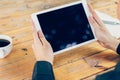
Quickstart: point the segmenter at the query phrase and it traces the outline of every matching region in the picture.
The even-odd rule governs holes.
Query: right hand
[[[89,9],[92,14],[93,15],[89,17],[89,20],[94,29],[95,35],[97,37],[98,41],[103,47],[111,49],[115,51],[116,51],[117,48],[120,42],[120,41],[113,37],[105,27],[105,26],[98,16],[97,15],[90,6],[89,4]]]

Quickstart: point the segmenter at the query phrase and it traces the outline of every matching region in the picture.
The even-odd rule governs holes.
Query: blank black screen
[[[50,43],[52,47],[54,52],[70,47],[87,41],[94,39],[94,35],[93,34],[89,23],[86,15],[82,4],[81,3],[76,5],[75,5],[64,8],[49,12],[42,14],[37,15],[38,19],[40,23],[40,25],[44,34],[46,38]]]

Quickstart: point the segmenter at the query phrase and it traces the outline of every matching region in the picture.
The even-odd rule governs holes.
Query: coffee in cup
[[[0,58],[4,58],[5,57],[11,52],[12,48],[12,38],[6,35],[0,35]]]

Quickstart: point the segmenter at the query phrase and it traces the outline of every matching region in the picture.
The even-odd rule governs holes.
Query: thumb
[[[40,40],[41,40],[44,45],[47,41],[43,33],[41,32],[43,31],[38,31],[38,36]]]
[[[38,36],[41,38],[45,38],[45,37],[42,31],[39,30],[38,32]]]

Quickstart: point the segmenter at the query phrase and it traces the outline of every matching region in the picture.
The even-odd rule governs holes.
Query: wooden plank
[[[75,71],[76,73],[77,74],[79,75],[76,76],[70,77],[67,78],[70,79],[75,79],[75,77],[77,78],[76,80],[79,78],[79,79],[81,78],[92,74],[93,72],[93,75],[96,71],[99,71],[99,69],[98,70],[97,70],[94,68],[91,68],[91,66],[87,64],[83,58],[82,57],[77,59],[76,57],[73,59],[70,58],[74,55],[69,55],[69,56],[65,58],[62,56],[60,56],[58,54],[55,58],[55,62],[60,64],[58,65],[59,64],[54,64],[56,77],[58,80],[62,79],[61,78],[61,76],[56,74],[58,74],[58,73],[62,75],[62,76],[64,75],[60,73],[59,70],[63,70],[64,71],[66,75],[63,76],[66,77],[64,76],[69,76],[74,73],[71,73]],[[11,73],[12,71],[13,73],[14,69],[17,74],[19,70],[20,72],[20,70],[15,69],[19,67],[16,66],[20,65],[22,67],[21,71],[23,69],[27,70],[25,69],[25,65],[26,65],[29,70],[27,71],[32,71],[32,68],[28,68],[28,66],[31,66],[27,64],[30,60],[31,63],[29,63],[33,65],[34,61],[35,62],[34,58],[30,57],[34,55],[31,53],[26,56],[25,56],[24,52],[17,50],[17,52],[15,52],[17,54],[19,54],[19,55],[18,56],[14,56],[14,53],[12,53],[11,54],[7,59],[8,61],[9,62],[5,64],[5,60],[4,58],[3,62],[0,62],[2,66],[0,70],[3,70],[0,72],[3,72],[0,77],[1,77],[1,80],[3,75],[5,75],[9,77],[5,77],[5,79],[9,78],[11,80],[12,80],[11,78],[17,77],[15,74]],[[59,56],[60,59],[62,58],[64,60],[68,62],[66,63],[62,62],[64,61],[56,60],[57,59],[56,57]],[[102,57],[104,60],[108,55],[107,56],[106,52],[102,55],[105,55],[106,53],[106,57]],[[87,75],[86,74],[86,70],[87,72],[88,71],[90,70],[91,72]],[[112,56],[115,56],[115,57],[112,58],[116,58],[116,56],[114,53],[112,53]],[[14,47],[18,46],[22,47],[22,45],[20,46],[21,45],[17,45]],[[70,70],[66,71],[67,67],[68,69]],[[4,73],[6,69],[7,73]],[[31,44],[27,43],[29,44],[24,44],[26,45]],[[101,56],[101,53],[98,54]],[[67,71],[69,74],[66,74]],[[108,67],[112,65],[110,63],[110,65]],[[85,73],[84,70],[85,67],[85,71],[86,69]],[[78,71],[79,72],[81,73],[78,74]],[[21,54],[18,53],[24,53],[22,54]],[[94,59],[93,57],[90,58]],[[79,66],[77,69],[78,64]],[[101,71],[102,70],[104,69],[100,69]],[[81,53],[84,54],[84,53],[85,52]],[[97,57],[98,57],[98,56],[96,53]],[[21,62],[25,61],[24,62],[24,63]],[[103,66],[105,64],[104,62]],[[78,77],[80,75],[82,76]],[[33,51],[28,51],[31,52]],[[111,62],[113,63],[112,60]],[[30,50],[29,48],[28,50]],[[21,60],[20,58],[21,56]],[[83,67],[84,67],[83,69],[82,67]],[[84,74],[82,75],[80,74]],[[4,79],[4,77],[2,78]],[[96,59],[96,56],[95,57]],[[81,64],[83,65],[80,65]],[[74,69],[75,67],[75,70]],[[94,70],[95,69],[95,72]]]
[[[84,79],[84,78],[92,75],[99,72],[109,69],[111,67],[115,66],[118,60],[119,61],[120,59],[116,53],[110,50],[106,50],[106,51],[93,55],[84,59],[80,59],[79,61],[79,59],[74,62],[75,61],[67,63],[59,67],[54,70],[55,71],[56,79],[57,80],[67,80],[71,79],[76,80],[80,80]],[[89,61],[93,61],[95,60],[99,62],[97,65],[98,66],[91,66],[91,62]],[[87,59],[87,64],[86,62]],[[58,75],[60,76],[57,76]]]
[[[25,42],[21,44],[16,44],[14,47],[12,52],[8,57],[1,60],[0,61],[0,72],[2,72],[1,77],[0,75],[1,79],[4,79],[4,74],[5,75],[9,77],[5,77],[5,79],[16,77],[18,76],[14,75],[19,72],[17,71],[21,71],[16,69],[17,67],[18,69],[18,63],[19,65],[19,66],[24,67],[20,70],[25,69],[26,62],[27,63],[29,63],[33,65],[35,62],[33,53],[31,47],[32,41],[28,41],[30,42]],[[61,55],[57,55],[55,56],[55,60],[54,67],[56,68],[60,67],[60,66],[66,64],[64,63],[69,63],[69,62],[77,60],[79,58],[76,56],[83,55],[84,56],[80,56],[79,59],[83,59],[81,58],[85,57],[85,53],[87,56],[88,54],[91,55],[94,53],[96,53],[100,50],[101,51],[100,46],[96,43],[94,43],[94,44],[99,46],[97,50],[97,47],[95,51],[94,48],[94,46],[92,45],[85,45],[89,48],[86,48],[84,45],[82,49],[77,49],[81,52],[81,50],[82,50],[86,51],[82,53],[84,53],[84,55],[80,53],[81,54],[78,55],[77,54],[78,53],[73,51],[74,53],[72,54],[72,53],[70,51],[66,54],[68,55],[66,57],[65,54]],[[28,50],[29,51],[25,52],[21,49],[23,48],[27,48]],[[85,49],[89,50],[87,49],[91,50],[91,53],[88,53]],[[32,67],[31,69],[30,67],[28,71],[32,71]],[[61,60],[62,57],[64,61]],[[25,63],[20,63],[20,62],[24,62]],[[103,50],[105,49],[103,48],[102,48]],[[12,71],[13,73],[13,74],[11,73]],[[74,54],[75,54],[77,55],[75,55],[73,55]],[[8,75],[11,74],[10,76]],[[26,54],[27,52],[27,56]],[[58,62],[56,62],[57,60]],[[14,70],[15,68],[15,72]],[[69,57],[71,58],[68,58]],[[58,64],[59,62],[59,65]]]
[[[114,68],[110,68],[110,69],[103,71],[100,72],[94,75],[89,77],[89,76],[85,78],[81,79],[82,80],[95,80],[96,76],[97,75],[101,75],[112,70],[114,70]]]
[[[101,11],[101,12],[111,15],[112,17],[116,17],[117,19],[117,12],[116,14],[117,8],[117,6],[118,0],[108,0],[110,1],[106,0],[102,0],[100,1],[94,0],[90,0],[91,5],[97,10]],[[94,5],[94,3],[95,3],[95,4]]]
[[[31,80],[31,77],[35,61],[35,58],[32,50],[31,45],[33,41],[31,27],[30,18],[30,14],[32,14],[34,12],[40,11],[46,9],[57,6],[73,2],[78,0],[35,0],[37,1],[31,0],[22,0],[18,1],[14,0],[10,1],[6,0],[0,0],[0,34],[5,34],[11,36],[13,39],[13,44],[14,46],[12,51],[10,55],[3,59],[0,59],[0,80]],[[54,65],[53,67],[54,69],[56,80],[91,80],[98,74],[110,69],[111,70],[119,60],[118,54],[117,56],[116,53],[110,50],[104,48],[99,45],[98,43],[94,42],[89,44],[63,53],[55,56]],[[99,0],[101,1],[95,0],[90,0],[90,2],[94,8],[95,8],[100,11],[110,14],[112,16],[116,17],[116,11],[115,13],[116,7],[116,2],[119,0],[109,0]],[[96,66],[93,66],[97,64],[97,68]]]

